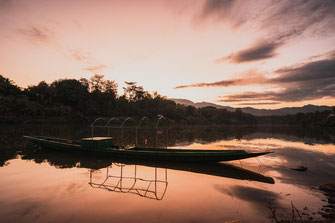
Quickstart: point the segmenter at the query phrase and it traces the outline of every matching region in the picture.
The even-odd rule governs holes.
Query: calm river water
[[[326,130],[279,127],[211,127],[176,129],[156,133],[146,130],[138,133],[138,144],[166,146],[174,148],[195,149],[242,149],[250,151],[259,151],[272,150],[274,153],[259,157],[216,164],[150,163],[131,163],[118,160],[97,158],[43,150],[23,140],[22,135],[41,135],[54,136],[72,139],[90,136],[90,130],[86,127],[76,126],[44,125],[8,126],[2,124],[0,134],[0,222],[223,222],[237,220],[241,222],[271,222],[269,202],[281,220],[291,215],[291,203],[295,206],[304,218],[322,219],[320,213],[328,204],[327,198],[317,187],[335,180],[335,132]],[[115,131],[111,133],[117,142],[132,145],[135,140],[135,134],[130,130],[125,132]],[[307,166],[307,171],[291,170],[298,166]],[[101,136],[104,132],[95,132]]]

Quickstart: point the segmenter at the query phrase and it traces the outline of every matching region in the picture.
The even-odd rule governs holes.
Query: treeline
[[[275,116],[270,116],[258,117],[258,123],[261,124],[272,124],[279,125],[277,124],[288,125],[298,125],[306,127],[335,127],[335,107],[333,107],[332,110],[326,110],[321,112],[319,111],[305,113],[301,113],[301,112],[291,115]]]
[[[178,123],[189,124],[238,124],[253,125],[257,124],[264,125],[300,125],[308,127],[319,126],[335,127],[335,108],[321,112],[299,113],[292,115],[274,116],[256,117],[250,114],[242,112],[241,109],[237,109],[233,112],[223,109],[219,109],[212,107],[195,108],[194,106],[188,106],[177,104],[156,92],[150,93],[144,90],[142,86],[137,86],[137,82],[125,82],[127,86],[123,88],[124,92],[120,96],[117,90],[118,85],[115,81],[109,80],[105,80],[103,75],[96,74],[89,79],[63,79],[57,80],[49,84],[43,81],[36,85],[29,86],[26,88],[19,88],[15,83],[4,76],[0,75],[0,118],[3,120],[11,120],[19,118],[20,120],[37,119],[48,119],[80,121],[88,121],[100,116],[109,117],[115,116],[150,117],[154,117],[158,115],[163,115],[167,118]]]
[[[137,82],[125,82],[124,93],[120,96],[117,90],[118,85],[115,81],[109,80],[105,80],[103,75],[95,75],[88,79],[83,78],[79,79],[63,79],[57,80],[49,84],[43,81],[36,85],[25,88],[18,87],[15,83],[4,76],[0,75],[0,117],[3,119],[18,118],[31,119],[52,119],[52,118],[76,121],[89,120],[96,117],[103,116],[109,117],[114,116],[132,116],[139,117],[143,116],[152,117],[156,116],[160,114],[171,120],[179,123],[192,124],[257,124],[257,119],[252,114],[243,113],[239,108],[235,112],[231,112],[224,109],[217,109],[213,107],[197,108],[190,106],[179,105],[156,92],[150,93],[144,90],[142,86],[137,86]]]

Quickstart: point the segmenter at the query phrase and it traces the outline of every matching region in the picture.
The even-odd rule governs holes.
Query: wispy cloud
[[[324,34],[324,32],[330,32],[329,28],[335,26],[334,17],[335,19],[335,2],[332,0],[322,0],[324,1],[314,0],[276,1],[250,0],[251,1],[236,0],[206,0],[201,9],[199,14],[195,15],[198,18],[201,14],[201,19],[205,20],[211,17],[216,17],[232,24],[249,25],[254,28],[267,31],[270,37],[286,38],[294,36],[298,36],[308,30],[314,33]]]
[[[224,96],[218,101],[225,102],[261,101],[295,102],[298,101],[318,99],[326,97],[335,98],[335,56],[325,59],[309,62],[301,65],[288,67],[280,69],[274,72],[280,76],[268,79],[265,83],[269,85],[273,85],[281,90],[276,91],[254,92],[247,92]]]
[[[298,101],[318,99],[326,97],[335,98],[335,50],[322,55],[315,56],[313,61],[310,57],[307,62],[296,64],[276,70],[272,73],[278,77],[272,78],[267,78],[261,74],[245,78],[225,80],[211,83],[201,83],[177,86],[175,89],[191,87],[228,87],[235,86],[258,85],[267,85],[279,90],[266,91],[262,92],[245,92],[236,94],[221,96],[218,102],[248,102],[239,105],[255,105],[255,103],[272,104],[282,102],[294,102]]]
[[[47,42],[53,39],[54,35],[54,32],[50,29],[48,27],[42,26],[37,26],[31,25],[31,26],[17,30],[22,35],[27,39],[35,43],[43,42]]]
[[[211,19],[214,20],[228,23],[231,27],[236,28],[244,24],[246,20],[246,16],[243,16],[243,12],[244,10],[242,9],[245,4],[239,4],[237,0],[206,0],[203,5],[199,13],[195,14],[194,21],[197,25],[197,23],[202,23],[203,21]]]
[[[295,40],[303,35],[316,37],[328,35],[334,32],[335,28],[335,1],[329,0],[320,1],[318,0],[274,1],[269,1],[265,2],[260,0],[252,0],[247,2],[236,0],[207,0],[201,10],[201,19],[206,20],[212,17],[220,18],[234,27],[238,26],[251,27],[256,30],[264,32],[266,41],[261,44],[259,40],[249,47],[232,53],[215,60],[216,63],[225,62],[239,63],[246,62],[251,62],[268,59],[274,57],[277,49],[285,45],[290,41]]]
[[[294,1],[277,1],[267,9],[266,14],[266,19],[262,21],[261,26],[262,29],[269,29],[269,31],[273,31],[274,36],[285,39],[299,36],[304,33],[309,32],[315,35],[321,34],[322,35],[332,30],[328,29],[335,26],[335,2],[332,0],[326,0],[322,1],[316,0],[298,0]]]
[[[278,91],[254,92],[246,92],[238,94],[223,96],[224,99],[218,100],[218,102],[233,102],[254,101],[270,101],[293,102],[309,100],[318,99],[325,97],[330,97],[334,98],[335,92],[335,86],[327,86],[323,89],[319,87],[324,86],[328,84],[320,84],[319,86],[313,87],[304,88],[298,85],[296,86],[291,86],[294,88],[286,88],[282,90]]]
[[[82,63],[86,65],[87,66],[81,69],[84,70],[94,73],[98,71],[101,71],[107,68],[107,66],[101,63],[89,52],[88,52],[78,49],[70,51],[70,52],[73,58],[77,61]]]
[[[316,61],[313,61],[297,67],[289,67],[280,69],[275,72],[281,76],[271,79],[270,78],[269,82],[276,83],[286,83],[299,82],[303,83],[317,81],[321,80],[321,81],[325,80],[330,81],[335,80],[335,56],[330,58]]]
[[[245,103],[239,103],[236,105],[247,106],[262,105],[271,105],[282,104],[279,102],[249,102]],[[218,103],[220,101],[219,99]]]
[[[0,11],[2,9],[6,9],[10,8],[13,4],[14,3],[10,0],[0,0]]]
[[[221,81],[209,83],[199,83],[188,85],[181,85],[174,88],[174,89],[178,89],[194,87],[226,87],[230,86],[235,85],[241,81],[240,79],[237,79],[233,80]]]
[[[256,101],[263,100],[261,101],[272,100],[276,100],[276,96],[277,92],[273,91],[267,91],[263,92],[246,92],[238,94],[228,95],[224,96],[220,96],[218,97],[223,99],[217,100],[217,102],[235,102],[252,101]]]
[[[99,66],[94,66],[83,68],[82,69],[82,70],[86,70],[94,73],[95,72],[104,70],[106,67],[105,65],[97,65]]]
[[[240,76],[244,76],[244,78],[240,78],[227,80],[223,80],[215,82],[211,82],[207,83],[206,82],[193,84],[176,86],[174,89],[178,89],[196,87],[222,87],[239,86],[257,84],[263,83],[264,82],[268,80],[260,73],[254,70],[250,70],[244,73],[238,75]]]
[[[62,52],[64,52],[64,47],[59,44],[56,37],[56,33],[51,29],[45,26],[32,25],[18,30],[19,34],[21,35],[29,41],[35,44],[43,43],[47,43],[52,45],[58,49]],[[65,51],[71,55],[75,60],[86,66],[81,69],[94,73],[98,71],[101,71],[107,68],[107,66],[98,61],[91,53],[80,49],[67,49]]]
[[[220,63],[228,61],[234,63],[240,63],[263,60],[274,57],[276,54],[276,50],[281,44],[275,42],[271,43],[261,42],[263,43],[258,43],[251,47],[247,49],[242,50],[236,53],[233,53],[227,56],[222,57],[215,60],[215,63]]]
[[[214,15],[223,17],[227,17],[230,14],[235,2],[234,0],[206,0],[204,5],[202,9],[201,16],[205,18],[206,17],[212,16]]]
[[[95,60],[91,54],[92,53],[85,52],[81,50],[77,49],[76,50],[72,50],[71,53],[71,54],[75,60],[80,61],[78,62],[94,63]]]
[[[268,91],[264,92],[245,92],[243,93],[230,95],[222,96],[223,99],[217,100],[217,102],[234,102],[253,101],[257,101],[262,100],[260,101],[274,100],[278,100],[282,92]]]

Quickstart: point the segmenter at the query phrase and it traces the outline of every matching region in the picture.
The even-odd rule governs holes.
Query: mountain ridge
[[[328,110],[332,109],[332,106],[327,106],[323,105],[321,106],[309,104],[301,107],[286,107],[278,109],[258,109],[250,107],[244,107],[240,108],[243,112],[251,114],[257,116],[263,116],[280,115],[295,114],[300,112],[304,113],[311,112]],[[196,102],[196,103],[192,101],[187,99],[183,99],[169,98],[169,100],[171,100],[177,103],[178,104],[186,105],[186,106],[190,105],[199,108],[211,106],[216,108],[219,109],[226,109],[229,111],[234,111],[238,108],[227,106],[218,105],[214,103],[208,102],[202,101],[204,102]]]

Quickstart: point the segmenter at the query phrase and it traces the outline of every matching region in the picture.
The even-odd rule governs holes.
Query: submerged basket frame
[[[89,185],[94,188],[98,188],[103,189],[114,192],[134,194],[143,197],[156,200],[162,200],[165,195],[168,186],[167,173],[167,169],[163,167],[164,173],[164,179],[159,181],[158,176],[158,169],[156,166],[154,169],[154,179],[145,179],[137,176],[138,172],[137,165],[134,165],[134,176],[124,176],[123,169],[126,165],[122,164],[114,163],[111,166],[107,167],[105,179],[101,183],[97,183],[93,181],[93,169],[90,170],[90,178]],[[120,168],[120,175],[112,175],[109,173],[109,169],[113,169],[113,165]],[[132,184],[126,187],[123,183],[124,180],[132,181]],[[140,182],[146,183],[146,187],[136,187]],[[109,179],[114,179],[118,182],[114,183],[108,182]],[[160,194],[158,189],[160,184],[163,188]]]

